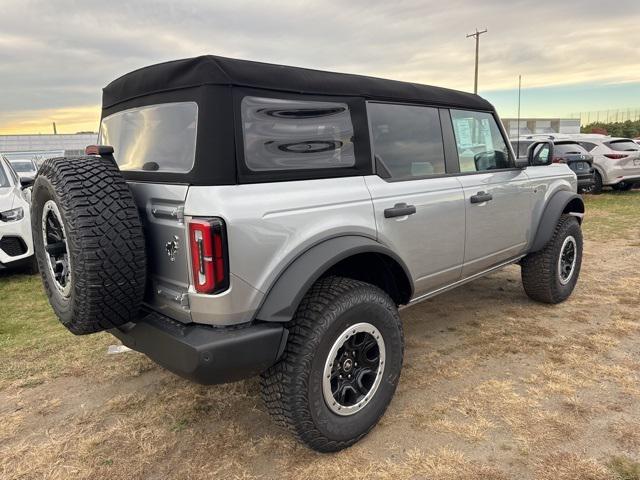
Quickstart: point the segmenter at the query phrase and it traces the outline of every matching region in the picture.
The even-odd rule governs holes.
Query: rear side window
[[[244,155],[246,166],[253,172],[339,168],[353,167],[356,161],[353,142],[354,130],[348,105],[346,103],[269,98],[247,96],[242,99],[241,106],[242,123],[244,142]]]
[[[587,150],[582,147],[582,146],[575,142],[567,142],[557,143],[557,141],[554,145],[554,152],[560,155],[573,154],[588,154]]]
[[[592,151],[596,146],[596,144],[589,142],[585,142],[579,142],[579,144],[588,152]]]
[[[451,109],[451,114],[458,152],[461,172],[476,172],[489,170],[510,168],[514,166],[509,150],[493,115],[489,113],[458,110]]]
[[[618,151],[635,151],[640,150],[640,146],[631,140],[621,140],[615,141],[606,142],[606,145],[613,150]]]
[[[179,102],[146,106],[118,112],[103,119],[100,130],[99,143],[113,146],[115,158],[121,171],[152,171],[178,173],[188,173],[193,167],[195,158],[198,112],[198,105],[194,102]]]
[[[445,173],[445,165],[443,140],[438,109],[428,107],[374,103],[368,103],[367,108],[370,125],[373,148],[376,159],[384,165],[393,179],[405,179]]]

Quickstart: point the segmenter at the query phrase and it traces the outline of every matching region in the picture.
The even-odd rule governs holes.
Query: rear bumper
[[[578,187],[583,188],[590,187],[594,185],[594,174],[592,173],[588,173],[590,174],[585,174],[577,175],[577,183]]]
[[[144,354],[165,368],[181,376],[201,384],[214,384],[230,382],[253,376],[262,372],[274,364],[281,355],[285,345],[288,331],[280,324],[263,323],[250,325],[242,328],[219,328],[198,324],[181,324],[156,313],[147,313],[136,322],[127,324],[119,328],[109,331],[125,345]]]

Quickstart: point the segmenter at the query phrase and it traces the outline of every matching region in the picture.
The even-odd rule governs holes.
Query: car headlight
[[[9,222],[21,220],[24,216],[24,209],[21,207],[19,207],[14,209],[5,211],[0,213],[0,221]]]

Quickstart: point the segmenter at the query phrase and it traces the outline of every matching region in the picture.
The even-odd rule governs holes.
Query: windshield
[[[12,161],[11,164],[15,171],[19,173],[33,172],[36,170],[34,166],[31,162],[25,161]]]
[[[578,154],[585,155],[589,153],[580,145],[576,142],[564,142],[560,143],[556,142],[554,145],[554,153],[563,155],[570,154]]]
[[[102,120],[100,132],[99,144],[110,145],[114,148],[114,156],[121,170],[136,171],[149,171],[183,173],[189,172],[193,167],[195,156],[198,106],[195,102],[183,102],[148,106],[122,111],[109,116]]]
[[[633,140],[623,140],[611,141],[606,144],[613,150],[618,151],[636,151],[640,150],[640,145],[636,144]]]
[[[1,159],[0,161],[0,188],[4,187],[8,187],[10,186],[7,174],[6,174]]]

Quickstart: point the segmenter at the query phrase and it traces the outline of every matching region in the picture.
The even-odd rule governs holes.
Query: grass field
[[[213,387],[197,386],[170,374],[135,352],[108,356],[107,347],[118,342],[106,333],[76,338],[58,324],[44,296],[39,277],[0,273],[0,479],[19,479],[312,478],[561,479],[640,479],[640,225],[640,191],[586,197],[585,252],[580,282],[572,298],[558,306],[539,305],[526,298],[516,265],[401,312],[407,344],[403,374],[396,397],[379,425],[359,444],[338,454],[322,455],[309,451],[273,425],[260,402],[256,379]]]

